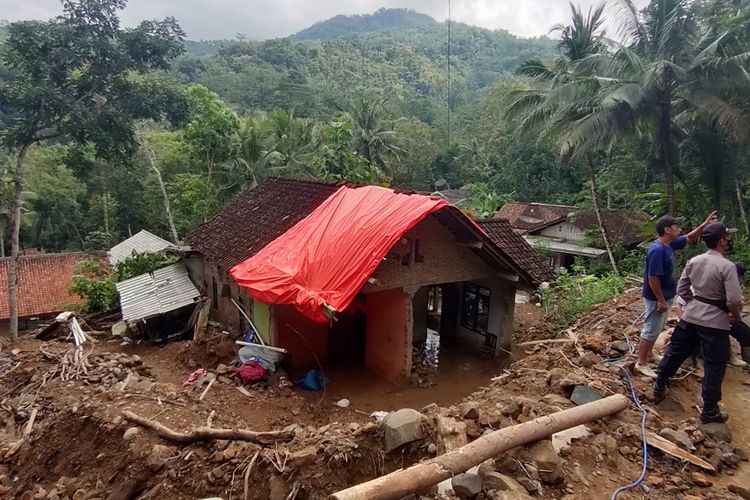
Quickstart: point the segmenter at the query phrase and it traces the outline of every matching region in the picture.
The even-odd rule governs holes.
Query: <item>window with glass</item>
[[[461,316],[461,325],[473,331],[484,334],[488,333],[488,327],[490,303],[490,289],[473,284],[466,284],[464,289],[462,315]]]

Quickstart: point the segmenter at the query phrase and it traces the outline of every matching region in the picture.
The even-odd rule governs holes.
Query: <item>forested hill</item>
[[[200,83],[217,93],[239,110],[263,111],[273,109],[295,109],[296,116],[325,118],[338,111],[351,109],[353,104],[365,94],[376,94],[388,98],[394,116],[414,116],[428,123],[433,123],[448,104],[448,50],[446,25],[421,14],[405,10],[382,10],[367,16],[339,16],[315,25],[289,38],[255,41],[244,40],[188,42],[188,52],[175,66],[184,83]],[[549,58],[554,47],[552,40],[519,38],[503,30],[493,31],[454,22],[452,26],[451,62],[451,101],[454,111],[477,99],[476,91],[487,88],[500,79],[509,77],[520,62],[532,57]]]
[[[324,40],[345,37],[353,34],[395,28],[399,29],[416,28],[432,28],[438,25],[437,21],[427,15],[406,9],[387,9],[383,8],[372,14],[347,16],[339,15],[324,21],[319,22],[293,35],[294,40],[309,40],[313,39]]]

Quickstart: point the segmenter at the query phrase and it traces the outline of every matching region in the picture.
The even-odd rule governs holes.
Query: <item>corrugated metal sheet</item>
[[[142,275],[117,283],[116,286],[119,293],[122,310],[123,320],[128,321],[135,321],[148,318],[181,308],[195,302],[201,295],[189,278],[186,266],[182,263],[177,263],[157,270],[152,273]]]
[[[111,248],[108,252],[108,256],[110,264],[114,265],[123,260],[133,255],[133,253],[158,252],[172,245],[169,241],[163,239],[145,230],[141,231]]]

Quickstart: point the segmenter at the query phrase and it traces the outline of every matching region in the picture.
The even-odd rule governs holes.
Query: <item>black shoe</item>
[[[726,422],[730,418],[727,412],[721,411],[717,406],[717,408],[709,410],[704,409],[701,414],[700,417],[702,423],[722,423]]]
[[[668,388],[667,388],[666,384],[659,384],[658,382],[654,382],[652,389],[652,395],[651,399],[654,403],[658,404],[664,400],[668,392]]]

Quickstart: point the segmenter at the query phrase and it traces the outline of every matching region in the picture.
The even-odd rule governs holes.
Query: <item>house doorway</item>
[[[360,293],[348,308],[339,315],[337,319],[332,325],[329,332],[328,359],[329,364],[341,367],[359,367],[365,364],[367,319],[366,312],[366,295]]]

